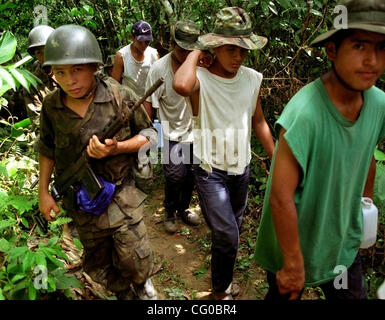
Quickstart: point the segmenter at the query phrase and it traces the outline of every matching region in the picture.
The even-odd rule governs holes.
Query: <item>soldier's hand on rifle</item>
[[[55,216],[61,215],[60,214],[60,210],[52,196],[50,195],[48,191],[46,192],[39,193],[39,209],[42,214],[47,221],[56,221]]]
[[[118,147],[118,142],[114,139],[106,139],[104,143],[101,143],[99,139],[98,139],[96,135],[93,135],[89,142],[89,144],[87,147],[87,152],[89,156],[95,158],[100,159],[108,156],[115,155]]]

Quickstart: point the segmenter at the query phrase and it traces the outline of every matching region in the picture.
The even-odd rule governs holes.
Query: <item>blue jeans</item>
[[[163,161],[168,163],[163,164],[163,168],[165,175],[165,193],[164,206],[167,213],[172,214],[176,211],[183,211],[189,207],[191,201],[194,184],[194,180],[192,167],[193,147],[193,143],[180,143],[173,141],[168,141],[164,140],[163,147]]]
[[[199,198],[202,212],[207,223],[212,232],[212,245],[211,250],[212,256],[211,261],[212,285],[215,292],[224,292],[232,282],[234,265],[239,246],[239,233],[244,211],[247,203],[249,179],[249,166],[246,167],[244,173],[240,175],[228,175],[227,172],[213,168],[212,173],[208,172],[194,164],[194,171]]]

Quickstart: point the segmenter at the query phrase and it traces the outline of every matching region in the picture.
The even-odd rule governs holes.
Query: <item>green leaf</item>
[[[23,259],[22,268],[23,272],[28,272],[31,268],[31,267],[35,261],[35,254],[33,252],[29,251],[28,251],[24,257]]]
[[[25,212],[33,210],[32,209],[34,204],[35,204],[35,200],[34,199],[30,200],[28,199],[24,196],[16,195],[14,195],[9,197],[9,204],[17,210],[21,214]]]
[[[16,247],[10,250],[10,255],[12,259],[15,259],[22,255],[23,255],[29,250],[27,246],[23,246],[19,247]]]
[[[29,88],[29,84],[27,80],[24,77],[18,70],[14,69],[10,69],[9,71],[28,92],[30,92]]]
[[[47,280],[48,284],[48,291],[51,292],[56,291],[56,285],[54,279],[53,279],[50,277],[49,276]]]
[[[42,248],[41,250],[52,263],[59,267],[64,267],[64,264],[53,256],[49,251],[50,250],[47,250],[51,248]]]
[[[37,85],[42,83],[42,81],[33,74],[27,70],[22,69],[18,69],[18,70],[33,87],[36,88],[39,86]]]
[[[9,32],[4,32],[1,38],[0,39],[0,64],[2,64],[12,59],[15,54],[16,50],[17,44],[16,38]]]
[[[6,167],[4,167],[1,163],[0,166],[0,175],[2,175],[7,178],[8,178],[8,173]]]
[[[36,300],[37,292],[33,282],[30,282],[28,289],[28,294],[29,300]]]
[[[58,239],[58,237],[54,237],[50,238],[50,239],[47,244],[47,247],[51,247],[55,245],[57,243]]]
[[[71,288],[71,287],[80,288],[82,287],[82,283],[73,275],[67,275],[64,273],[68,272],[64,269],[58,269],[52,272],[52,276],[54,277],[57,290],[58,289],[63,289],[63,290]]]
[[[277,0],[277,1],[280,5],[281,6],[285,9],[288,9],[290,6],[290,4],[288,0]]]
[[[0,231],[16,224],[16,221],[10,220],[1,220],[0,223]]]
[[[3,294],[1,287],[0,289],[0,300],[5,300],[5,298]]]
[[[1,77],[3,81],[3,85],[7,84],[9,86],[15,91],[16,89],[16,84],[11,74],[5,69],[1,67],[0,68],[0,79]]]
[[[310,13],[311,13],[316,16],[323,17],[322,13],[316,10],[312,9],[311,8]]]
[[[270,10],[272,12],[276,15],[278,15],[278,12],[276,8],[274,3],[272,2],[270,2],[268,7]]]
[[[27,219],[23,217],[21,217],[20,220],[24,227],[29,228],[29,223]]]
[[[80,250],[84,247],[83,246],[80,240],[76,238],[74,238],[73,241],[77,249]]]
[[[46,256],[43,252],[38,251],[35,255],[35,259],[37,267],[38,266],[42,266],[47,267]]]
[[[15,283],[26,277],[26,274],[18,274],[14,276],[11,280],[12,283]]]
[[[44,249],[52,255],[55,255],[64,259],[67,261],[69,261],[69,259],[67,255],[62,251],[61,247],[57,246],[52,248],[47,247]]]
[[[268,16],[269,14],[269,7],[266,1],[261,1],[261,7],[263,12],[265,16]]]
[[[385,161],[385,153],[384,153],[381,151],[377,149],[375,149],[374,154],[375,160],[380,161]]]
[[[0,251],[6,253],[7,253],[11,246],[9,242],[6,239],[2,238],[0,240]]]
[[[29,280],[28,279],[24,279],[15,286],[12,291],[14,293],[20,290],[27,288],[29,284]]]
[[[29,118],[25,118],[27,119],[24,119],[14,124],[14,127],[18,129],[19,128],[28,128],[26,127],[30,126],[31,122]]]

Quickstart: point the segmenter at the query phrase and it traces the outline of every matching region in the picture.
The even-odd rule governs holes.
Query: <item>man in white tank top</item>
[[[250,139],[252,129],[264,147],[269,157],[272,157],[274,146],[272,135],[264,117],[259,97],[259,91],[262,79],[262,74],[252,69],[241,66],[249,50],[261,49],[267,42],[266,38],[257,36],[253,33],[249,15],[241,8],[232,7],[220,10],[217,15],[212,33],[200,37],[200,42],[215,52],[214,62],[207,68],[198,67],[200,61],[207,57],[207,53],[197,50],[191,52],[175,74],[173,85],[176,92],[190,98],[195,119],[194,124],[194,156],[200,159],[201,164],[193,167],[202,211],[212,232],[211,263],[213,298],[217,300],[232,299],[233,270],[239,245],[239,231],[247,201],[249,178],[249,167],[251,156]]]
[[[153,40],[151,25],[146,22],[141,20],[134,24],[130,35],[131,43],[118,51],[115,58],[111,76],[116,80],[124,85],[129,86],[136,93],[140,96],[144,95],[147,75],[150,68],[159,57],[157,50],[149,46],[149,42]]]

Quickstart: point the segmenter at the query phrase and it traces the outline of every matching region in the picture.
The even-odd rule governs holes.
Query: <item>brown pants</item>
[[[149,242],[145,225],[142,214],[144,205],[143,203],[134,209],[123,203],[122,199],[126,199],[129,197],[115,197],[113,201],[108,208],[102,215],[98,216],[80,211],[71,212],[70,215],[73,219],[74,224],[77,230],[84,249],[83,264],[84,271],[88,273],[95,281],[104,285],[107,289],[116,293],[122,292],[129,288],[131,283],[138,284],[144,283],[151,275],[153,267],[153,254]],[[112,219],[115,223],[111,224]]]

